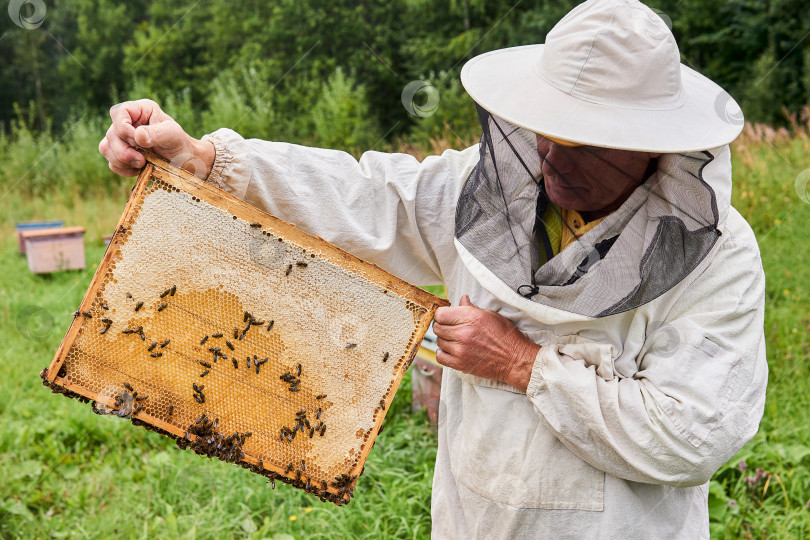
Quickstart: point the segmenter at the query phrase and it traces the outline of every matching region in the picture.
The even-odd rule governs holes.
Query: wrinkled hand
[[[541,347],[530,340],[510,321],[495,311],[478,308],[471,303],[468,296],[463,295],[458,307],[441,307],[437,310],[433,327],[438,339],[437,344],[440,350],[437,354],[437,360],[444,365],[468,374],[504,382],[522,391],[526,390],[537,353]]]
[[[183,168],[203,179],[208,176],[214,161],[215,151],[212,143],[200,141],[186,134],[182,127],[168,115],[153,100],[144,99],[120,103],[110,109],[112,124],[99,145],[99,151],[108,160],[110,169],[117,174],[128,177],[136,176],[145,164],[145,157],[134,148],[138,146],[150,149],[177,167]]]

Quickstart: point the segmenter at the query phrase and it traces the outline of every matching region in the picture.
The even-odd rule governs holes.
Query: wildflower
[[[289,517],[290,521],[294,521],[297,520],[297,516],[293,515]]]
[[[740,461],[738,464],[738,467],[741,473],[746,471],[748,466],[746,462],[744,461]]]

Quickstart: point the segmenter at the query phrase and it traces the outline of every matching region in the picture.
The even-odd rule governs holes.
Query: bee
[[[135,308],[135,312],[139,311],[143,306],[145,302],[141,301],[137,303]]]
[[[287,474],[293,470],[293,468],[294,468],[292,463],[289,463],[285,470],[285,474]]]
[[[323,423],[320,429],[320,436],[323,437],[325,433],[326,429],[326,425],[324,424]]]
[[[293,392],[297,392],[300,391],[300,388],[291,386],[289,389],[289,391]]]
[[[165,348],[170,342],[170,339],[166,339],[165,341],[160,344],[161,348]]]
[[[308,490],[310,489],[310,478],[307,478],[307,483],[306,481],[305,489]]]
[[[227,340],[226,339],[225,343],[231,350],[235,350],[235,348],[231,342]]]
[[[238,340],[239,332],[238,328],[234,328],[233,334],[233,338]]]
[[[221,348],[219,347],[212,347],[208,349],[210,350],[208,351],[217,353],[221,352]]]
[[[207,416],[203,413],[195,422],[195,425],[199,425],[206,417]]]
[[[385,404],[385,402],[382,398],[379,403],[382,410],[384,411],[386,409]]]
[[[271,489],[275,489],[275,479],[271,479]]]
[[[298,261],[297,263],[296,261],[296,266],[304,268],[308,267],[306,262]]]
[[[328,485],[326,481],[324,480],[322,480],[322,484],[323,488],[324,491],[328,491]]]
[[[289,276],[289,275],[291,272],[293,265],[291,264],[289,264],[285,272],[285,276]]]
[[[236,358],[232,358],[233,366],[234,364],[234,369],[238,369],[238,362]]]
[[[101,335],[105,334],[108,330],[109,330],[110,326],[105,326],[100,332]]]
[[[127,292],[126,294],[126,298],[128,299],[132,299],[134,297],[130,294],[132,293]]]
[[[156,358],[163,356],[163,353],[161,352],[155,352],[150,355],[151,357]]]
[[[251,359],[248,355],[246,362],[246,363],[248,370],[251,366]]]
[[[381,435],[383,432],[385,428],[385,425],[381,425],[381,426],[378,432],[378,435]]]
[[[302,471],[306,471],[306,468],[305,461],[303,458],[301,461],[301,469]]]
[[[171,416],[173,415],[174,409],[174,405],[172,404],[170,404],[168,410],[168,415]]]
[[[212,365],[204,361],[200,361],[199,363],[204,367],[210,369],[212,368]]]
[[[202,392],[203,388],[204,390],[204,385],[198,385],[195,383],[193,383],[193,389],[197,392]]]
[[[135,391],[134,390],[132,386],[129,383],[125,382],[123,384],[125,388],[131,392]]]
[[[73,312],[73,317],[75,318],[79,316],[81,312],[78,309],[77,311]]]
[[[254,362],[255,371],[257,375],[260,373],[260,364]]]
[[[297,376],[299,376],[300,378],[302,371],[302,366],[299,362],[299,364],[297,364]]]
[[[250,318],[252,318],[252,316],[249,312],[245,311],[244,314],[243,318],[243,322],[249,321],[247,320]]]
[[[319,400],[323,399],[327,397],[327,395],[323,394],[317,395],[315,399]]]
[[[131,415],[135,415],[139,412],[144,408],[144,405],[139,405],[137,408],[132,411]]]
[[[142,330],[139,330],[139,336],[141,337],[142,341],[145,341],[146,339],[145,335]]]
[[[271,330],[274,324],[274,320],[272,320],[268,323],[267,330],[269,332]]]
[[[100,320],[102,321],[101,322],[106,324],[109,325],[110,325],[114,322],[110,319],[108,318],[104,318]]]
[[[88,318],[92,318],[92,314],[86,311],[81,311],[81,313],[84,317]]]
[[[209,338],[209,336],[207,335],[201,340],[200,345],[204,345]]]
[[[322,409],[319,407],[318,411],[316,415],[316,419],[320,419],[320,417],[322,413]]]
[[[157,342],[153,342],[148,348],[149,353],[150,352],[154,350],[157,346],[158,344]]]
[[[210,371],[210,369],[206,369],[205,371],[200,374],[200,377],[205,377]]]
[[[161,293],[160,297],[161,299],[164,298],[171,293],[171,288],[169,288],[167,289]]]
[[[109,308],[107,304],[103,302],[101,302],[100,305],[104,310],[109,310]]]
[[[137,396],[139,397],[135,397],[135,401],[139,402],[148,399],[148,396]]]
[[[167,307],[168,304],[164,302],[157,310],[159,312],[163,310]]]
[[[125,234],[127,232],[127,228],[123,225],[120,225],[119,229],[118,229],[121,234]]]
[[[205,399],[203,393],[193,394],[195,400],[197,403],[202,404],[204,403]]]
[[[252,228],[261,228],[262,226],[261,224],[256,222],[251,222],[249,226]]]
[[[313,426],[311,429],[310,427],[309,437],[310,439],[313,438],[313,437],[315,430]]]
[[[383,362],[387,362],[387,361],[389,357],[389,353],[387,352],[385,353],[384,354],[382,360]]]
[[[171,288],[170,296],[174,296],[176,292],[176,285],[173,285]]]
[[[213,338],[222,338],[223,336],[223,334],[221,333],[215,333],[210,336]]]
[[[132,334],[136,332],[136,330],[128,329],[122,330],[122,333],[125,334]]]

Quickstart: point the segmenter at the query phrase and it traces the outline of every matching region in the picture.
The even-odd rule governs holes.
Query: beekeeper
[[[657,14],[638,1],[592,0],[577,6],[550,31],[545,44],[496,50],[470,60],[462,70],[461,81],[478,106],[483,133],[480,145],[418,161],[409,155],[366,152],[359,161],[340,151],[245,139],[227,128],[193,140],[151,100],[122,103],[111,110],[113,124],[99,148],[115,172],[132,176],[145,162],[132,146],[150,147],[220,188],[417,284],[444,283],[454,307],[439,308],[434,326],[445,370],[440,407],[439,443],[432,496],[433,535],[437,538],[709,538],[708,483],[713,473],[756,433],[764,406],[767,369],[763,331],[764,278],[756,238],[731,203],[730,143],[740,133],[742,121],[726,112],[734,103],[720,87],[682,64],[672,32]]]

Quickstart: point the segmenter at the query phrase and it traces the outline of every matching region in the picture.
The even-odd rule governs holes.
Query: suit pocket
[[[567,509],[603,511],[604,473],[581,460],[567,449],[553,434],[546,424],[536,416],[527,398],[499,390],[483,387],[473,389],[477,399],[465,399],[465,417],[453,439],[450,452],[451,466],[455,478],[471,491],[484,498],[518,508]],[[496,398],[487,400],[488,394],[501,394],[513,402],[493,417],[492,401],[507,401]]]
[[[603,503],[605,473],[580,459],[561,443],[545,421],[537,415],[530,401],[525,395],[477,384],[467,378],[462,378],[470,384],[463,388],[464,418],[455,427],[450,450],[451,467],[455,478],[467,488],[481,497],[517,508],[525,508],[603,511]],[[613,379],[613,349],[607,345],[591,342],[576,336],[557,336],[545,331],[531,333],[530,338],[539,343],[557,343],[562,353],[570,353],[594,366],[596,373],[607,379]]]

